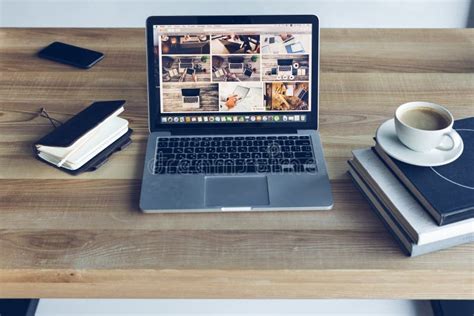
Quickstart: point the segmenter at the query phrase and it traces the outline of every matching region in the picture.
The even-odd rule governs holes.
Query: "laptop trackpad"
[[[233,176],[207,176],[205,179],[205,202],[206,206],[222,206],[226,207],[241,206],[246,206],[250,207],[260,205],[269,205],[269,200],[267,178],[266,176]]]

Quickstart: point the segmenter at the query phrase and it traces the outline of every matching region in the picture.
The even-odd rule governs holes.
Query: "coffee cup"
[[[398,139],[407,147],[418,152],[426,152],[435,149],[445,151],[449,151],[459,146],[462,140],[453,127],[454,119],[451,113],[447,109],[440,105],[434,103],[424,102],[409,102],[399,106],[395,112],[395,128]]]

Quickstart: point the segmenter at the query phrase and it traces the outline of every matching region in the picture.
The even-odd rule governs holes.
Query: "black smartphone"
[[[104,55],[103,53],[75,46],[60,42],[54,42],[49,45],[37,53],[39,57],[70,65],[85,69],[90,68],[102,59],[103,59]]]

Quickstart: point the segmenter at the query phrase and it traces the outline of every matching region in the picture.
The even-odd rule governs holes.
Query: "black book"
[[[454,128],[459,133],[463,140],[464,146],[464,150],[461,156],[455,161],[447,165],[435,167],[421,167],[408,164],[397,160],[387,155],[378,144],[375,147],[375,151],[379,156],[408,189],[435,219],[439,225],[443,225],[452,223],[474,217],[474,117],[454,121]]]
[[[79,113],[64,123],[58,126],[54,125],[55,129],[34,144],[34,148],[38,158],[71,174],[78,174],[85,171],[92,171],[99,167],[115,152],[123,149],[131,142],[130,137],[132,131],[128,126],[128,121],[117,116],[124,111],[124,100],[117,101],[103,101],[95,102]]]

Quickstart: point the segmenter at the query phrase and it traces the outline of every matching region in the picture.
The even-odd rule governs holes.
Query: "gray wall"
[[[161,15],[250,14],[278,14],[287,13],[291,14],[314,13],[320,17],[322,27],[362,27],[429,28],[462,28],[473,24],[472,19],[469,23],[469,15],[473,10],[470,0],[312,0],[135,0],[95,0],[0,0],[0,26],[19,27],[25,26],[36,27],[143,27],[146,16]]]

